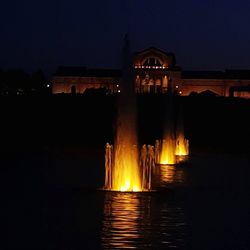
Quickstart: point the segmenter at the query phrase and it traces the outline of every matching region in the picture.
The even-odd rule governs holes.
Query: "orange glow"
[[[181,135],[177,138],[176,145],[175,155],[180,156],[184,156],[189,155],[189,141],[186,139],[185,139],[183,135]]]
[[[138,239],[142,237],[139,225],[139,220],[141,219],[140,208],[141,205],[138,196],[134,193],[106,193],[105,199],[104,214],[105,218],[103,222],[102,237],[102,243],[103,249],[137,249]]]
[[[184,171],[181,169],[179,169],[175,166],[165,165],[167,166],[162,166],[160,169],[160,174],[161,182],[164,184],[172,184],[183,183],[185,178],[184,177]]]
[[[175,166],[163,166],[161,169],[161,181],[167,183],[172,183],[174,182],[175,172]]]
[[[162,141],[162,145],[160,159],[160,164],[174,164],[176,163],[175,154],[175,140],[169,138]]]
[[[115,151],[114,168],[112,174],[112,190],[116,191],[129,192],[137,192],[142,191],[140,175],[139,171],[138,156],[137,148],[127,144],[126,146],[126,144],[122,146],[121,145],[117,145],[117,147]]]

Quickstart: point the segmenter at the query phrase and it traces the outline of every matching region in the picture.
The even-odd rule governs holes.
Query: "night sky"
[[[30,72],[41,69],[48,75],[54,72],[59,65],[70,66],[83,66],[105,68],[120,68],[120,53],[122,46],[122,41],[125,33],[129,32],[132,47],[133,51],[139,51],[151,46],[157,47],[168,52],[175,52],[177,64],[185,70],[214,70],[235,69],[250,69],[250,0],[244,0],[174,0],[170,1],[164,0],[90,0],[73,0],[69,1],[61,0],[12,0],[1,3],[0,14],[0,69],[20,68]]]

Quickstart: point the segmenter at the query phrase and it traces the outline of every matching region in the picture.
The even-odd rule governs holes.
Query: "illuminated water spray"
[[[182,113],[180,109],[179,110],[177,119],[175,119],[175,114],[173,96],[173,88],[171,79],[170,78],[168,89],[166,110],[165,115],[163,140],[156,140],[155,146],[156,150],[155,154],[157,155],[156,160],[157,163],[166,165],[172,165],[186,160],[186,156],[188,156],[189,152],[189,142],[184,136],[184,131],[182,117]]]
[[[164,119],[164,129],[163,140],[161,141],[160,154],[160,164],[174,164],[176,163],[175,152],[175,140],[174,119],[173,98],[173,94],[172,81],[173,80],[169,79],[168,84],[167,98],[167,102]]]
[[[151,172],[149,164],[144,164],[143,159],[149,158],[150,153],[146,149],[146,155],[143,151],[141,155],[138,149],[137,126],[136,98],[134,88],[133,77],[132,60],[130,55],[129,42],[126,36],[125,41],[125,45],[123,51],[123,74],[121,86],[121,90],[118,97],[118,102],[117,106],[118,110],[116,126],[116,132],[114,146],[108,144],[106,145],[105,162],[105,189],[117,191],[132,191],[136,192],[150,189],[151,185],[149,182],[151,181]]]
[[[184,128],[183,124],[181,108],[178,113],[178,117],[176,127],[176,141],[175,154],[177,158],[177,161],[185,161],[187,156],[189,155],[189,141],[185,138],[184,133]]]
[[[115,155],[114,153],[113,146],[108,143],[106,144],[105,159],[105,184],[104,189],[108,190],[119,191],[137,192],[142,191],[150,191],[152,188],[151,181],[152,183],[152,173],[155,166],[155,154],[154,147],[150,145],[142,145],[139,155],[139,162],[136,163],[139,165],[131,165],[127,163],[135,164],[132,158],[130,162],[126,160],[128,156],[129,157],[134,156],[135,148],[128,147],[130,148],[125,153],[125,147],[123,148],[123,152],[120,151],[121,147],[119,147],[117,152],[116,159],[116,165],[114,159]]]

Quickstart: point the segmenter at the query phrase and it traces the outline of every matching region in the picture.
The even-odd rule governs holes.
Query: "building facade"
[[[250,98],[250,70],[236,70],[214,71],[185,71],[180,67],[176,65],[176,59],[174,53],[168,53],[154,47],[135,53],[133,59],[134,77],[135,91],[140,94],[153,93],[164,93],[171,88],[181,95],[187,96],[193,93],[211,92],[215,95],[222,96],[235,96],[239,97]],[[83,93],[91,89],[106,89],[110,93],[120,92],[119,88],[122,74],[121,70],[111,69],[89,69],[82,67],[59,67],[52,79],[52,94],[69,93]]]

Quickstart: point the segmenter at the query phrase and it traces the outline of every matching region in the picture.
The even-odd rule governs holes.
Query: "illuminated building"
[[[134,73],[135,91],[140,94],[149,93],[165,93],[171,86],[178,94],[185,96],[195,93],[208,93],[220,96],[232,96],[250,98],[250,70],[236,70],[214,71],[186,71],[176,64],[176,59],[174,53],[168,53],[156,48],[152,47],[139,52],[134,53]],[[115,93],[120,91],[119,86],[121,79],[121,70],[113,69],[88,69],[84,67],[59,67],[52,80],[53,85],[52,90],[52,94],[67,93],[83,93],[87,90],[96,89],[103,89],[108,90],[108,93]]]

